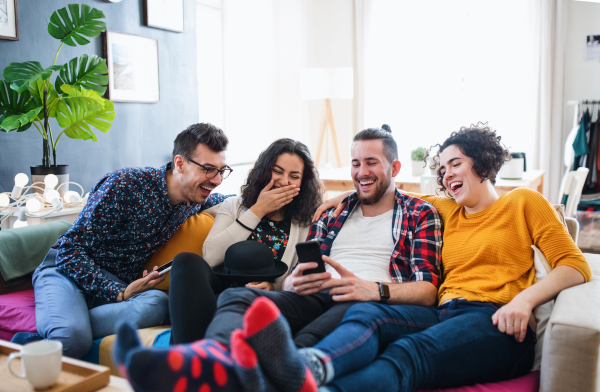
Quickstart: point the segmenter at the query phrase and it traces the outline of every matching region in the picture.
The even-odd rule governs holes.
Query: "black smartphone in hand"
[[[296,243],[296,249],[298,256],[298,263],[315,262],[319,264],[318,267],[311,269],[303,271],[303,275],[326,272],[324,261],[322,259],[322,254],[320,246],[317,241],[306,241],[308,242]]]
[[[173,260],[170,261],[161,266],[156,270],[159,274],[159,276],[160,276],[168,272],[171,268]],[[149,271],[152,272],[154,271]]]

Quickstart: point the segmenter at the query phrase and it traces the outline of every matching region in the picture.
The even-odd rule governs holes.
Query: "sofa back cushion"
[[[4,285],[8,285],[19,282],[19,278],[25,277],[33,272],[43,260],[49,250],[61,235],[68,231],[72,224],[65,221],[55,221],[47,223],[19,228],[0,231],[0,271]]]
[[[160,248],[153,255],[140,271],[138,278],[141,278],[144,270],[151,271],[154,266],[160,266],[172,260],[178,254],[184,252],[190,252],[202,256],[202,250],[203,244],[214,223],[215,218],[209,213],[203,212],[189,217],[184,223],[166,243]],[[169,291],[170,275],[164,280],[154,288],[167,292]]]

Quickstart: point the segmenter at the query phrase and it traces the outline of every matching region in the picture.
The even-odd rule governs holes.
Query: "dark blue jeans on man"
[[[504,380],[524,375],[531,371],[535,354],[536,335],[529,327],[525,340],[520,344],[514,337],[500,332],[492,323],[491,317],[499,307],[495,304],[454,299],[438,307],[431,308],[415,306],[368,303],[357,304],[350,308],[337,329],[314,347],[302,350],[313,350],[323,361],[327,370],[325,387],[319,390],[342,391],[413,391],[423,388],[441,388]]]

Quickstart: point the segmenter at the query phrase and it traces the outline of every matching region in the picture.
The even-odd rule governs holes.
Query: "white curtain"
[[[569,130],[564,129],[563,123],[564,95],[564,65],[567,30],[567,11],[568,3],[564,0],[540,0],[536,2],[539,7],[539,17],[537,25],[539,63],[538,61],[539,83],[538,88],[539,92],[536,131],[536,136],[538,149],[537,160],[537,166],[545,171],[544,184],[544,194],[552,203],[559,203],[558,194],[563,172],[563,146]]]
[[[427,147],[442,142],[454,131],[479,121],[486,122],[497,131],[505,145],[512,151],[527,152],[528,169],[545,169],[544,194],[552,200],[556,197],[560,180],[562,149],[562,62],[565,26],[562,0],[454,0],[403,1],[393,0],[356,0],[354,7],[357,26],[364,31],[363,41],[356,40],[358,70],[356,77],[364,88],[363,115],[355,115],[358,129],[389,123],[398,143],[404,170],[409,170],[410,151],[420,146]]]

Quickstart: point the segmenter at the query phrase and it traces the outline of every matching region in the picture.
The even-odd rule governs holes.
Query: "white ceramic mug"
[[[58,341],[51,341],[40,341],[29,343],[23,346],[20,352],[14,352],[9,355],[7,362],[7,367],[11,374],[17,377],[25,379],[37,390],[50,388],[57,380],[62,368],[62,343]],[[23,374],[15,373],[11,368],[11,360],[21,357]]]

